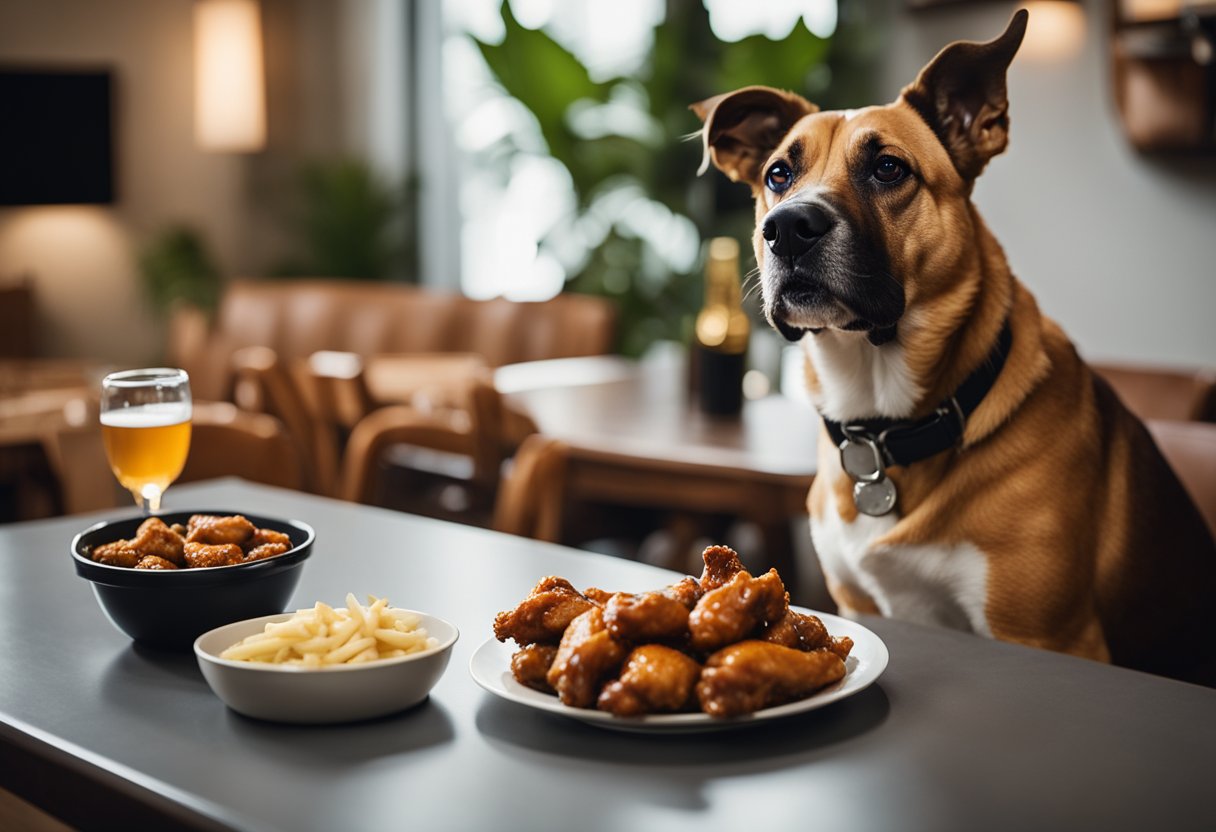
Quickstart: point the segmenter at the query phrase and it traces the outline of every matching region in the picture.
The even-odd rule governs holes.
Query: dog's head
[[[733,180],[749,183],[756,199],[755,251],[761,274],[765,314],[774,327],[791,340],[825,329],[864,332],[875,345],[890,340],[901,317],[917,300],[947,290],[967,249],[971,219],[967,208],[973,183],[990,159],[1006,147],[1009,127],[1005,74],[1023,38],[1028,14],[1019,10],[1002,36],[987,43],[955,42],[937,55],[893,104],[854,111],[823,112],[798,95],[765,87],[748,87],[692,105],[704,122],[705,167],[710,161]]]

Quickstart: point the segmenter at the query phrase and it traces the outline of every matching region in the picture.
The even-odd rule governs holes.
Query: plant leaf
[[[507,2],[503,2],[500,10],[507,34],[499,45],[475,41],[491,71],[507,92],[526,106],[536,118],[551,154],[573,172],[576,161],[573,154],[577,142],[565,121],[567,110],[576,100],[589,99],[601,102],[606,101],[612,84],[593,82],[588,71],[575,56],[542,31],[526,29],[514,17]]]

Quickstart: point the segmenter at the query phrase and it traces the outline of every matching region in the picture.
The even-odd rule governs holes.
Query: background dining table
[[[530,362],[497,368],[493,383],[510,404],[531,415],[541,433],[587,448],[628,456],[736,470],[741,477],[785,478],[803,491],[816,470],[820,418],[809,401],[775,393],[745,399],[739,415],[711,416],[701,411],[689,389],[688,354],[672,345],[636,361],[617,356],[595,356]]]
[[[890,620],[863,618],[890,650],[890,665],[874,686],[820,710],[725,731],[651,735],[607,730],[498,699],[476,686],[467,668],[473,651],[490,637],[493,615],[516,604],[542,575],[561,574],[577,585],[640,591],[667,583],[674,575],[655,567],[438,521],[229,480],[170,488],[166,510],[236,510],[303,519],[317,530],[317,542],[294,598],[296,607],[370,592],[450,620],[462,631],[446,674],[423,705],[395,716],[356,724],[309,727],[261,722],[236,715],[210,693],[192,656],[135,646],[105,620],[85,582],[74,575],[68,548],[73,535],[107,513],[0,526],[0,784],[83,828],[228,828],[258,830],[704,830],[807,828],[837,830],[1213,829],[1216,795],[1209,782],[1216,753],[1216,691],[1038,650]]]

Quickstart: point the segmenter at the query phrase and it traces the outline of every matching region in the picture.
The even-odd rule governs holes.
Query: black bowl
[[[73,538],[71,550],[77,574],[92,583],[94,593],[104,614],[120,630],[138,642],[162,648],[189,649],[197,636],[214,628],[240,620],[284,612],[300,578],[304,561],[310,556],[315,534],[312,528],[299,521],[267,518],[234,511],[209,511],[171,512],[158,515],[166,524],[186,523],[193,514],[231,515],[243,514],[256,526],[288,534],[293,548],[278,556],[229,566],[170,570],[146,570],[112,566],[90,560],[92,547],[120,539],[132,539],[145,516],[95,524]]]

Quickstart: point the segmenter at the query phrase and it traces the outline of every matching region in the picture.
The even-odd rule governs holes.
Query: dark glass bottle
[[[694,346],[692,359],[696,364],[697,394],[700,407],[704,412],[714,415],[735,415],[741,411],[743,398],[742,387],[750,329],[749,321],[742,307],[739,262],[739,245],[735,239],[720,237],[710,240],[705,271],[705,299],[696,321]]]

